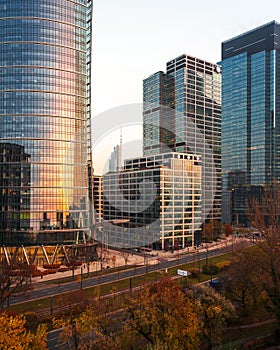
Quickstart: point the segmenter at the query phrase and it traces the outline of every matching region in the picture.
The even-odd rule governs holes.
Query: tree
[[[129,254],[131,253],[125,252],[121,252],[120,254],[124,260],[125,264],[125,266],[127,266],[129,258]]]
[[[26,321],[23,315],[13,317],[3,312],[0,316],[0,349],[5,350],[42,350],[47,349],[46,343],[47,335],[47,329],[46,325],[40,325],[35,333],[28,331],[25,326]]]
[[[199,305],[199,315],[202,322],[202,333],[208,345],[208,349],[212,349],[214,345],[217,345],[221,342],[223,333],[225,330],[227,325],[227,321],[236,316],[234,307],[230,301],[222,296],[218,293],[212,288],[208,287],[199,287],[201,288],[194,289],[193,292],[194,297],[198,299]]]
[[[272,308],[280,326],[280,255],[280,188],[278,183],[273,183],[272,185],[263,188],[263,192],[259,199],[253,199],[248,207],[248,216],[251,224],[261,232],[262,236],[262,240],[255,242],[256,249],[254,255],[249,257],[262,276],[263,286],[271,302]]]
[[[17,293],[27,290],[30,286],[30,282],[32,271],[31,267],[26,264],[18,262],[9,264],[3,260],[0,264],[0,310],[2,311],[6,302],[8,302],[11,295]]]
[[[249,251],[245,250],[243,251],[239,251],[234,257],[229,267],[226,275],[223,279],[227,294],[231,300],[238,304],[242,311],[242,313],[249,311],[249,308],[256,306],[259,300],[262,296],[262,285],[259,271],[254,262],[253,255],[254,257],[254,251]]]
[[[207,223],[204,224],[202,231],[202,240],[205,242],[211,242],[219,237],[223,231],[224,230],[223,223],[222,223],[217,220],[210,219]]]
[[[123,301],[120,296],[111,298],[101,298],[98,296],[93,304],[88,306],[84,311],[75,317],[71,315],[65,319],[58,319],[54,320],[54,327],[57,328],[63,327],[64,331],[61,335],[63,342],[67,341],[71,347],[71,349],[74,344],[74,348],[81,350],[91,349],[98,350],[109,349],[116,350],[129,348],[127,344],[128,338],[131,336],[124,330],[125,318],[125,313],[123,310]]]
[[[168,278],[162,278],[159,283],[144,285],[137,296],[131,296],[130,305],[128,312],[129,319],[127,324],[130,331],[135,332],[145,339],[150,345],[149,349],[164,349],[169,350],[190,349],[194,349],[198,348],[199,344],[200,322],[197,313],[198,309],[195,302],[192,298],[187,298],[177,283]]]
[[[224,233],[228,238],[228,236],[233,234],[233,228],[230,224],[226,223],[224,226]]]

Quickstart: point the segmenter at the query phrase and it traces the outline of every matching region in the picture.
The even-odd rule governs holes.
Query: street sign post
[[[178,275],[182,276],[186,276],[187,278],[188,275],[188,271],[184,270],[182,270],[178,269],[177,272]]]

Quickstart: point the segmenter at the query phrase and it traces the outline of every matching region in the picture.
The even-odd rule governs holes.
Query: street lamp
[[[74,349],[77,350],[78,348],[78,337],[77,333],[76,322],[73,322],[72,325],[72,334],[74,345]]]
[[[102,220],[101,222],[91,225],[91,232],[93,229],[94,233],[93,236],[96,240],[96,229],[98,228],[102,228],[101,234],[102,232],[102,238],[100,246],[100,270],[102,270],[103,266],[103,232],[104,234],[103,230],[104,224],[107,223],[115,225],[126,223],[130,221],[129,219],[115,219],[111,220]],[[107,239],[107,248],[108,246],[108,237]]]

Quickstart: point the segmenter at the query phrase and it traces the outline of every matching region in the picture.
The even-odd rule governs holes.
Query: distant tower
[[[119,169],[117,170],[121,170],[122,166],[122,149],[123,145],[122,134],[122,127],[120,130],[120,140],[119,155],[118,165]]]
[[[120,167],[120,162],[119,164],[120,158],[120,147],[121,146],[117,145],[114,148],[113,152],[111,152],[111,155],[109,161],[109,171],[111,172],[118,171]]]

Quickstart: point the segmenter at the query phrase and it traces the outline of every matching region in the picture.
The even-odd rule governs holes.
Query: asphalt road
[[[110,273],[110,274],[96,276],[87,278],[82,280],[82,287],[83,289],[124,279],[141,275],[150,272],[164,269],[180,265],[185,263],[189,263],[201,260],[215,256],[221,255],[232,250],[232,246],[226,247],[218,247],[207,251],[203,250],[198,250],[192,254],[182,255],[178,257],[169,257],[168,261],[161,261],[157,264],[138,267],[122,271]],[[13,295],[10,299],[10,305],[14,305],[20,303],[43,298],[50,297],[56,295],[81,289],[81,282],[74,281],[54,286],[46,286],[42,288],[42,284],[39,289],[34,288],[19,295]]]

